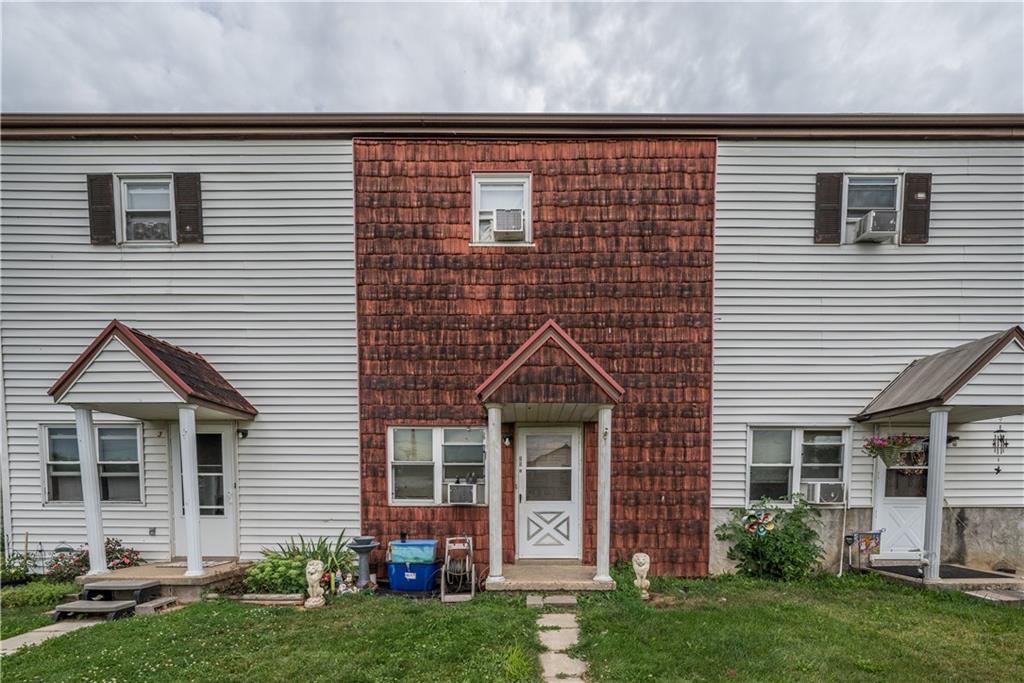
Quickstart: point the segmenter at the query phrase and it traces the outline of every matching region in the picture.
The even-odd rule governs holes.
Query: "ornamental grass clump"
[[[793,496],[791,509],[784,509],[765,498],[747,509],[734,509],[730,520],[716,528],[715,533],[718,540],[732,542],[726,557],[737,563],[737,572],[742,575],[766,579],[788,581],[803,579],[814,573],[823,554],[818,534],[812,525],[819,513],[800,496]]]

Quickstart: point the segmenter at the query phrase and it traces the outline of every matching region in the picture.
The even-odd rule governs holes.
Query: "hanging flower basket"
[[[875,436],[866,438],[862,449],[867,455],[881,459],[888,468],[901,463],[901,454],[908,451],[921,450],[919,444],[922,438],[912,436],[904,433],[899,435],[881,436]]]

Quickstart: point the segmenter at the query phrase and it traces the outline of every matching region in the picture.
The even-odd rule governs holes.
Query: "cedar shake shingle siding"
[[[625,560],[636,550],[650,553],[656,573],[699,575],[707,574],[709,527],[712,271],[715,145],[713,141],[666,139],[517,141],[360,139],[355,141],[356,229],[363,528],[366,532],[393,539],[402,531],[429,538],[464,532],[475,535],[478,562],[487,563],[487,507],[388,507],[386,429],[393,424],[484,425],[487,417],[473,390],[544,322],[553,318],[627,390],[613,412],[611,541],[612,561]],[[470,247],[472,173],[483,171],[531,171],[534,247]],[[559,348],[550,345],[540,350],[500,391],[495,400],[581,401],[599,398],[599,391]],[[596,505],[596,428],[584,425],[583,561],[594,562]],[[503,547],[506,561],[515,561],[512,448],[503,448]]]

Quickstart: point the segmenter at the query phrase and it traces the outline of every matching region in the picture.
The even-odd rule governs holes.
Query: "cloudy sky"
[[[487,111],[738,112],[969,112],[1024,111],[1024,3],[1017,2],[838,4],[833,3],[539,4],[310,4],[302,3],[28,4],[4,2],[2,10],[2,110],[7,111]]]

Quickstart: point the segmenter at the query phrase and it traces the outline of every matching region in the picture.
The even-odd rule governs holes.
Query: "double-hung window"
[[[485,480],[485,431],[483,427],[391,427],[388,436],[389,483],[390,501],[395,504],[422,505],[447,504],[447,483],[476,484],[478,490],[477,501],[482,503]]]
[[[894,228],[899,225],[899,206],[901,186],[901,175],[848,175],[846,179],[846,211],[847,241],[854,241],[859,221],[872,211],[876,213],[878,223],[883,226],[891,224]]]
[[[172,176],[148,177],[120,177],[120,189],[122,238],[125,243],[173,243],[175,239],[174,215],[172,203]]]
[[[139,426],[97,426],[95,432],[101,500],[107,502],[141,502],[142,481],[141,476],[141,439]],[[76,427],[72,426],[55,426],[44,427],[45,474],[47,501],[52,502],[78,502],[83,500]]]
[[[846,429],[756,427],[751,429],[748,483],[748,500],[753,502],[765,498],[779,501],[802,491],[802,485],[817,483],[843,483],[846,452]]]
[[[489,245],[528,245],[532,243],[531,178],[530,173],[475,173],[473,177],[473,243]]]

